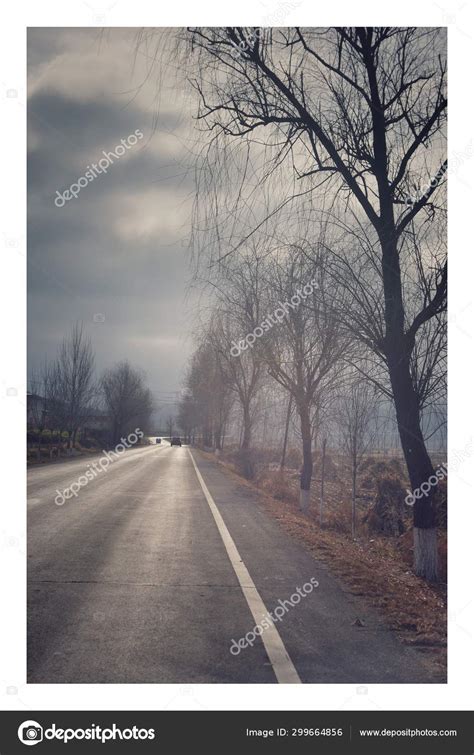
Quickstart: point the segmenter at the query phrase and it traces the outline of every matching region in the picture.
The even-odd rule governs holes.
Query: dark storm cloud
[[[157,180],[165,180],[167,176],[175,173],[180,164],[165,152],[159,155],[160,141],[164,134],[172,133],[179,125],[179,116],[161,115],[157,127],[153,126],[153,114],[132,106],[124,107],[116,102],[76,102],[59,94],[41,93],[31,97],[28,104],[29,124],[37,143],[29,152],[29,190],[35,190],[42,187],[54,193],[58,185],[68,185],[78,177],[77,171],[85,172],[87,165],[98,161],[103,155],[103,151],[108,152],[138,129],[144,134],[144,139],[127,154],[125,160],[117,160],[110,171],[117,180],[103,191],[113,191],[120,178],[130,180],[129,188],[151,183]],[[147,148],[151,138],[154,145],[154,154]],[[100,185],[100,181],[96,181],[95,185]]]
[[[99,370],[125,356],[147,371],[152,388],[157,391],[178,389],[186,356],[187,313],[183,302],[187,276],[186,250],[192,189],[191,176],[184,170],[180,144],[185,135],[182,105],[172,91],[157,118],[152,106],[156,94],[151,83],[147,92],[140,83],[139,97],[131,97],[129,75],[134,61],[125,62],[124,55],[132,46],[123,30],[109,30],[106,44],[99,55],[95,45],[96,31],[34,29],[29,32],[28,279],[29,360],[31,368],[46,355],[52,356],[59,340],[77,318],[83,320],[94,343]],[[57,191],[63,192],[106,152],[138,129],[145,137],[80,191],[79,196],[58,209],[53,202]]]

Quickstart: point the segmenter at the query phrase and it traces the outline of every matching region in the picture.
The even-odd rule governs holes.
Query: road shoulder
[[[294,653],[305,656],[302,662],[307,668],[306,681],[318,681],[312,677],[322,673],[323,681],[352,681],[355,674],[357,681],[444,683],[446,679],[443,666],[431,655],[409,646],[402,632],[395,632],[376,595],[363,593],[353,574],[350,580],[337,563],[332,562],[311,536],[312,524],[299,513],[288,511],[286,505],[261,492],[217,460],[213,455],[193,449],[199,468],[267,606],[287,597],[286,592],[294,590],[302,580],[316,575],[322,585],[318,591],[322,605],[312,604],[311,610],[296,609],[294,613],[306,614],[297,627],[298,617],[284,623],[289,626],[281,629],[282,636],[294,662]],[[322,672],[312,661],[321,651],[305,628],[308,621],[318,626],[319,633],[326,637],[331,649],[335,651],[334,637],[347,647],[341,664],[333,657],[333,663],[323,663]],[[367,652],[370,657],[365,664],[362,658],[352,664],[346,653],[348,646],[356,654]],[[312,653],[302,653],[302,645],[312,648]]]

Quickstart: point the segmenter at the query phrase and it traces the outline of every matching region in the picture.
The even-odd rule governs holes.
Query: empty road
[[[440,681],[431,678],[415,651],[404,647],[361,600],[346,593],[329,571],[279,528],[278,524],[262,510],[254,494],[194,449],[163,444],[130,450],[81,488],[77,496],[56,506],[55,497],[79,478],[98,456],[31,468],[28,472],[28,677],[29,683],[388,683]],[[269,623],[262,636],[249,635],[264,613],[282,605],[287,606],[281,620]],[[254,643],[236,652],[237,643],[247,635]],[[293,606],[287,601],[300,587],[300,601]],[[311,592],[302,590],[311,581],[319,583]],[[364,627],[353,623],[357,617],[363,618]]]

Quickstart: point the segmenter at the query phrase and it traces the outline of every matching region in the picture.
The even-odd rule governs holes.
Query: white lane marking
[[[211,511],[243,593],[256,624],[259,624],[263,617],[269,615],[266,607],[244,563],[217,507],[206,485],[189,448],[188,450],[198,479]],[[302,683],[292,662],[280,636],[274,624],[269,622],[269,626],[260,636],[279,683]]]

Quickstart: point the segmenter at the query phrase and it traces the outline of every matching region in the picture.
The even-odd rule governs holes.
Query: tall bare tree
[[[225,430],[232,400],[230,387],[223,362],[221,345],[216,341],[216,333],[208,330],[192,357],[186,380],[186,393],[180,404],[179,411],[182,425],[194,429],[199,429],[204,445],[212,446],[219,451],[222,447]]]
[[[95,359],[90,340],[85,334],[82,323],[76,323],[61,344],[57,358],[51,368],[51,383],[53,395],[53,404],[60,419],[60,423],[68,433],[68,446],[71,450],[76,441],[78,430],[85,421],[91,410],[92,403],[96,395],[96,386],[94,380],[94,363]]]
[[[315,258],[296,246],[286,250],[282,256],[271,258],[267,264],[267,285],[265,303],[268,311],[280,316],[280,320],[267,332],[262,334],[257,347],[268,367],[269,374],[292,396],[299,417],[302,442],[303,461],[300,478],[300,506],[303,511],[308,511],[313,467],[313,437],[315,433],[319,411],[338,378],[337,367],[350,346],[333,315],[322,256]]]
[[[178,414],[177,421],[183,433],[185,442],[194,443],[195,433],[199,426],[199,408],[195,398],[187,386],[186,389],[180,400],[178,408]]]
[[[258,401],[265,377],[265,367],[258,349],[253,348],[254,337],[252,332],[260,320],[262,301],[262,262],[258,245],[251,245],[244,253],[220,268],[218,278],[214,287],[215,295],[215,309],[213,314],[209,333],[219,358],[225,381],[233,393],[241,410],[242,426],[241,449],[245,454],[249,451],[252,441],[252,434],[258,411]]]

